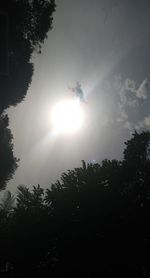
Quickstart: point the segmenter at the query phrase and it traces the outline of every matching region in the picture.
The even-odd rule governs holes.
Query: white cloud
[[[135,81],[128,78],[127,78],[124,83],[125,89],[125,90],[135,93],[136,91],[136,85]]]
[[[150,115],[148,116],[146,116],[143,120],[138,122],[135,127],[136,130],[139,130],[145,128],[146,129],[150,127]]]
[[[134,80],[128,78],[123,81],[122,77],[120,75],[116,77],[115,78],[115,86],[119,91],[120,96],[121,96],[125,103],[125,96],[127,92],[127,91],[135,94],[134,96],[138,98],[141,98],[146,99],[147,97],[148,90],[147,89],[148,79],[146,78],[142,81],[140,85],[138,86]]]
[[[146,99],[147,97],[147,85],[148,81],[146,77],[142,82],[139,87],[136,91],[136,95],[139,99],[140,98]]]
[[[131,130],[133,129],[132,124],[128,121],[126,121],[124,125],[124,128]]]
[[[129,130],[129,132],[135,130],[147,129],[150,128],[150,115],[148,109],[148,102],[150,98],[148,94],[148,79],[146,78],[138,85],[134,80],[129,78],[123,79],[121,75],[117,75],[114,79],[112,88],[115,95],[116,104],[114,113],[111,120],[109,118],[105,120],[105,125],[115,122],[120,126],[124,128]],[[147,99],[147,100],[148,101],[144,102],[141,100],[144,100]]]
[[[146,117],[145,116],[144,121],[146,126],[149,127],[150,127],[150,115]]]
[[[140,131],[141,128],[142,130],[145,126],[144,121],[140,121],[136,124],[135,125],[135,130]]]

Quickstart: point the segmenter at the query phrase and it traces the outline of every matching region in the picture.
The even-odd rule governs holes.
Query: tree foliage
[[[5,191],[4,198],[3,196],[2,200],[0,204],[0,207],[1,211],[7,214],[8,214],[13,210],[14,200],[14,195],[13,197],[10,191]]]
[[[5,110],[11,106],[14,106],[21,102],[25,97],[31,83],[34,69],[33,63],[31,61],[33,51],[41,52],[41,46],[47,36],[48,31],[52,28],[52,15],[55,10],[55,0],[8,0],[10,1],[2,0],[0,3],[0,16],[5,14],[6,20],[2,23],[6,25],[1,27],[6,31],[5,37],[6,41],[5,50],[0,46],[1,56],[6,56],[7,72],[1,72],[0,75],[0,147],[0,189],[2,189],[11,178],[17,166],[17,161],[15,157],[13,157],[12,142],[12,136],[7,126],[8,124],[8,117],[2,115]]]
[[[6,188],[5,187],[7,183],[12,177],[17,167],[17,164],[18,160],[14,157],[13,152],[13,147],[12,140],[13,138],[10,130],[8,127],[9,122],[8,117],[7,115],[2,115],[0,118],[0,189]]]
[[[3,238],[2,247],[3,252],[0,258],[0,269],[8,273],[22,275],[22,273],[35,275],[39,273],[43,275],[75,277],[80,275],[92,277],[112,275],[116,277],[127,277],[131,275],[134,277],[149,277],[150,272],[149,267],[150,235],[149,217],[150,213],[150,193],[149,189],[150,173],[149,147],[150,137],[150,132],[143,132],[140,134],[134,133],[132,138],[126,144],[123,161],[105,159],[100,163],[93,164],[82,161],[82,167],[79,167],[62,174],[61,179],[52,184],[50,188],[43,190],[39,185],[30,189],[24,186],[19,186],[16,201],[16,206],[10,216],[6,217],[6,221],[0,224],[1,238]],[[8,266],[6,271],[6,262]]]
[[[44,40],[47,36],[48,31],[52,28],[52,22],[53,18],[52,15],[55,10],[55,1],[53,0],[48,1],[34,0],[23,0],[19,1],[15,0],[11,0],[7,1],[3,0],[0,4],[0,11],[6,15],[8,21],[6,30],[7,34],[7,48],[8,70],[8,74],[0,74],[0,112],[7,108],[11,105],[15,105],[24,99],[25,96],[30,85],[33,73],[33,65],[30,61],[34,50],[41,51],[41,47]]]
[[[39,49],[41,49],[41,45],[44,41],[45,38],[47,38],[47,33],[52,27],[52,21],[53,19],[52,14],[55,10],[55,1],[53,0],[33,0],[31,1],[17,1],[17,6],[18,10],[16,14],[17,14],[18,24],[18,29],[22,34],[23,32],[23,37],[29,41],[33,49],[37,47],[39,47]]]

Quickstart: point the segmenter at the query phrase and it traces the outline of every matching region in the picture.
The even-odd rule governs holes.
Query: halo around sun
[[[83,111],[80,102],[77,100],[65,100],[61,101],[55,105],[51,112],[51,121],[54,129],[56,133],[73,133],[79,130],[81,127],[83,123]]]

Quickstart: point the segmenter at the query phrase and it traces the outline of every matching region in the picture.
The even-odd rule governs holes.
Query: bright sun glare
[[[77,100],[64,100],[56,104],[52,110],[51,115],[51,120],[54,130],[58,133],[73,133],[77,131],[82,126],[83,122],[83,111],[80,102]]]

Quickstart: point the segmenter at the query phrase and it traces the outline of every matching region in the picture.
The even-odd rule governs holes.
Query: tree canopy
[[[0,190],[4,188],[9,180],[11,179],[17,167],[17,164],[18,160],[14,157],[13,152],[12,135],[10,130],[8,127],[9,122],[8,117],[7,115],[2,115],[0,118]]]
[[[79,167],[62,174],[61,179],[57,181],[44,191],[39,185],[31,188],[24,186],[19,186],[16,200],[16,204],[11,211],[10,206],[12,200],[9,194],[1,207],[1,219],[0,228],[1,234],[0,241],[2,251],[0,257],[0,271],[10,274],[26,275],[39,273],[43,275],[75,277],[80,275],[92,277],[112,275],[116,277],[126,277],[130,275],[134,277],[149,277],[150,272],[149,265],[150,231],[149,221],[150,209],[150,192],[149,188],[150,174],[149,146],[150,138],[150,132],[144,132],[140,133],[134,133],[131,139],[126,142],[123,161],[105,159],[100,163],[93,164],[82,161],[82,167]],[[8,211],[4,213],[3,207]]]
[[[32,80],[34,69],[33,63],[31,61],[32,55],[35,50],[40,54],[42,44],[47,36],[48,31],[52,28],[52,23],[53,19],[52,15],[55,10],[55,0],[8,0],[10,1],[2,0],[0,3],[0,18],[1,30],[3,30],[2,43],[0,47],[1,57],[4,57],[3,65],[4,69],[1,68],[0,77],[0,151],[0,190],[5,187],[7,183],[12,177],[17,167],[17,160],[13,155],[13,146],[12,141],[13,137],[8,127],[8,117],[3,115],[4,111],[11,106],[14,106],[24,100]]]
[[[11,0],[7,1],[3,0],[0,4],[0,10],[1,14],[6,15],[7,21],[3,23],[8,26],[3,26],[7,33],[6,37],[8,68],[8,72],[4,74],[0,73],[0,112],[12,105],[16,105],[23,100],[25,96],[30,85],[33,73],[33,63],[30,62],[34,50],[40,52],[42,44],[47,36],[48,31],[52,28],[52,23],[53,19],[52,15],[55,10],[55,0],[45,0],[43,1],[39,0],[23,1]],[[2,51],[4,49],[0,49]]]

